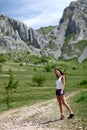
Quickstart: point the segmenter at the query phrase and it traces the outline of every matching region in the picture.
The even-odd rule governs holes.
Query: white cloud
[[[33,16],[29,19],[28,17],[24,18],[23,22],[29,26],[29,27],[38,28],[42,26],[57,25],[58,25],[58,23],[61,17],[62,17],[63,11],[67,5],[68,7],[69,5],[72,0],[45,0],[47,1],[40,0],[39,2],[35,4],[31,4],[30,9],[34,12],[32,13],[31,11],[31,14],[35,13],[36,11],[37,13],[36,15],[32,15]]]
[[[75,0],[18,0],[20,1],[16,0],[14,1],[14,5],[12,9],[11,7],[12,6],[8,4],[9,6],[9,10],[5,13],[8,13],[6,14],[14,18],[24,22],[24,23],[30,27],[35,28],[35,29],[40,27],[42,26],[57,25],[58,25],[58,23],[61,17],[62,17],[63,11],[65,8],[65,7],[69,5],[71,1],[77,1]],[[12,0],[10,0],[9,1],[12,5]]]
[[[57,25],[58,23],[58,12],[52,13],[54,12],[48,12],[50,13],[44,12],[39,15],[30,19],[24,19],[26,20],[22,21],[30,27],[32,27],[32,24],[34,28],[37,28],[43,26],[53,25]]]

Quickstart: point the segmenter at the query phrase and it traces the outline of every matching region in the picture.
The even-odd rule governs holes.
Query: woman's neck
[[[61,73],[58,77],[60,78],[62,76]]]

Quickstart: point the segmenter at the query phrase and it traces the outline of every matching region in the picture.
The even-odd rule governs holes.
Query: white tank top
[[[56,80],[56,89],[62,89],[62,79],[61,81],[62,76]]]

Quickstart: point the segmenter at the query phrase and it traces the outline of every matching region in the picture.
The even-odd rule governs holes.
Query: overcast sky
[[[19,20],[25,23],[28,27],[32,27],[33,29],[37,29],[41,27],[52,25],[58,25],[60,18],[62,17],[63,11],[65,8],[65,7],[69,6],[70,2],[73,1],[77,1],[75,0],[0,0],[0,13],[11,17],[17,20]]]

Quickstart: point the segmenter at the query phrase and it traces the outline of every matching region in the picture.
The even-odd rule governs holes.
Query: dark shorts
[[[61,93],[60,94],[61,90],[62,89],[56,89],[56,96],[61,95]],[[65,91],[63,89],[63,94],[62,95],[65,95]]]

